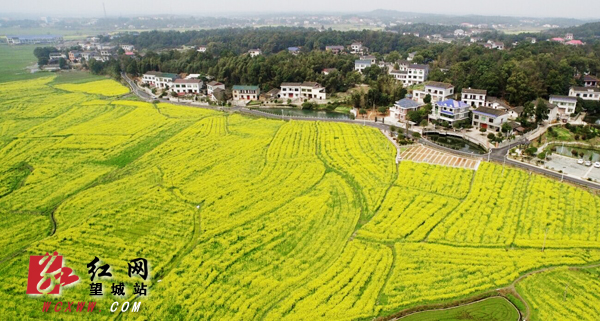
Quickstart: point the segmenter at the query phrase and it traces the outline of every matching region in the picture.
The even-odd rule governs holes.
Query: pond
[[[468,153],[483,154],[488,153],[485,149],[479,145],[464,139],[460,137],[448,135],[434,134],[427,134],[426,137],[429,140],[441,146]]]
[[[582,158],[586,161],[590,160],[593,162],[600,161],[600,151],[569,146],[555,146],[556,150],[556,153],[565,156],[577,158]],[[576,156],[574,152],[578,154]]]
[[[329,118],[338,119],[352,119],[350,114],[346,114],[328,111],[312,110],[293,108],[257,108],[257,110],[281,116],[283,114],[284,117],[294,116],[307,117]]]

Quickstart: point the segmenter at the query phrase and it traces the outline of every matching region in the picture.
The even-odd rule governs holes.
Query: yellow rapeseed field
[[[47,318],[42,311],[43,301],[98,302],[93,317],[100,320],[118,318],[109,310],[112,302],[141,301],[139,313],[123,313],[119,318],[146,320],[336,320],[370,319],[418,306],[460,300],[508,286],[523,274],[550,267],[582,266],[600,261],[600,198],[584,190],[514,169],[486,162],[475,171],[407,162],[395,165],[395,147],[375,128],[340,123],[272,120],[169,104],[128,101],[114,98],[129,91],[113,80],[51,86],[52,77],[0,84],[0,302],[0,315],[7,320]],[[549,320],[552,311],[560,312],[559,320],[585,319],[597,312],[598,296],[586,288],[598,289],[597,273],[563,270],[526,277],[517,287],[534,309],[531,320]],[[29,256],[58,251],[81,280],[73,286],[62,289],[61,297],[26,295]],[[127,276],[127,261],[141,257],[147,259],[151,266],[147,297],[133,295],[134,280]],[[95,257],[111,267],[112,277],[103,277],[104,296],[91,296],[87,264]],[[567,305],[582,308],[578,312],[562,305],[558,296],[565,282],[573,286]],[[125,296],[111,294],[112,283],[125,283]],[[76,319],[83,314],[61,312],[60,319]]]

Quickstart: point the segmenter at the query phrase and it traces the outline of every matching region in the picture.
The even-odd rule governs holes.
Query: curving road
[[[511,160],[507,158],[508,151],[515,146],[529,144],[529,140],[523,138],[522,140],[513,143],[507,146],[498,148],[492,148],[490,154],[478,155],[463,153],[437,145],[425,139],[420,139],[420,143],[439,149],[462,156],[466,156],[489,160],[519,168],[561,180],[593,189],[600,190],[600,184],[564,175],[553,171]],[[317,118],[293,116],[281,116],[247,108],[234,106],[236,107],[227,107],[227,111],[234,112],[238,112],[264,118],[306,121],[320,121],[350,123],[373,127],[381,130],[390,131],[391,125],[370,121],[346,119],[324,118]],[[136,84],[123,72],[121,76],[129,86],[134,94],[144,100],[149,101],[158,100],[143,90],[139,90]],[[217,110],[223,110],[223,107],[205,106],[192,105],[185,103],[178,103],[163,99],[161,101],[184,106]],[[414,133],[409,130],[409,134]]]

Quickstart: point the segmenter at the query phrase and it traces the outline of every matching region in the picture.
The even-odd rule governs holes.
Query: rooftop
[[[449,89],[455,87],[451,84],[439,82],[430,81],[425,84],[425,86],[440,88]]]
[[[421,106],[423,106],[423,104],[417,102],[417,101],[407,98],[405,98],[395,102],[395,106],[397,106],[404,109],[417,108]]]
[[[477,109],[472,112],[475,113],[489,115],[495,117],[501,116],[506,114],[507,113],[503,110],[496,109],[487,107],[478,107]]]
[[[600,88],[590,87],[579,87],[575,86],[570,88],[573,90],[579,92],[600,92]]]
[[[576,101],[577,99],[577,97],[570,96],[556,95],[550,95],[550,99],[559,99],[572,101]]]
[[[177,79],[173,82],[175,83],[198,84],[202,83],[202,81],[198,79]]]
[[[371,65],[372,61],[370,60],[357,60],[356,59],[355,64],[366,64]]]
[[[487,90],[474,89],[468,88],[466,89],[462,89],[462,93],[476,94],[481,95],[487,95]]]
[[[255,90],[255,91],[259,89],[259,87],[254,85],[234,85],[233,88],[233,90]]]
[[[441,101],[436,103],[438,106],[452,108],[462,108],[469,107],[469,105],[461,101],[457,101],[452,99],[448,99],[448,100]]]
[[[583,77],[584,81],[590,82],[588,81],[596,81],[596,82],[600,81],[597,77],[590,75],[586,75]]]

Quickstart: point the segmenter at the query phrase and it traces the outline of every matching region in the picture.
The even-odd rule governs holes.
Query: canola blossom
[[[476,171],[404,161],[395,165],[396,147],[375,128],[345,123],[273,120],[189,107],[117,99],[129,90],[112,80],[52,86],[52,77],[0,84],[0,301],[0,314],[10,319],[39,319],[45,317],[40,308],[46,297],[33,298],[25,295],[28,256],[57,250],[80,277],[86,278],[86,265],[95,255],[113,267],[114,278],[104,281],[105,291],[112,283],[124,282],[130,290],[132,285],[123,262],[141,256],[151,262],[149,293],[138,314],[122,314],[123,319],[272,320],[344,320],[369,319],[428,304],[448,303],[507,286],[526,273],[554,267],[559,269],[528,276],[517,284],[517,289],[533,307],[532,320],[591,319],[598,314],[597,269],[568,270],[559,267],[580,267],[600,261],[600,198],[589,191],[502,165],[483,162]],[[89,283],[82,282],[62,292],[71,301],[89,301]],[[109,294],[96,298],[102,309],[96,319],[115,318],[107,309],[116,297]],[[571,285],[567,304],[561,304],[560,295],[565,282]],[[62,320],[76,319],[78,314],[62,314]],[[129,291],[124,298],[137,300]]]

